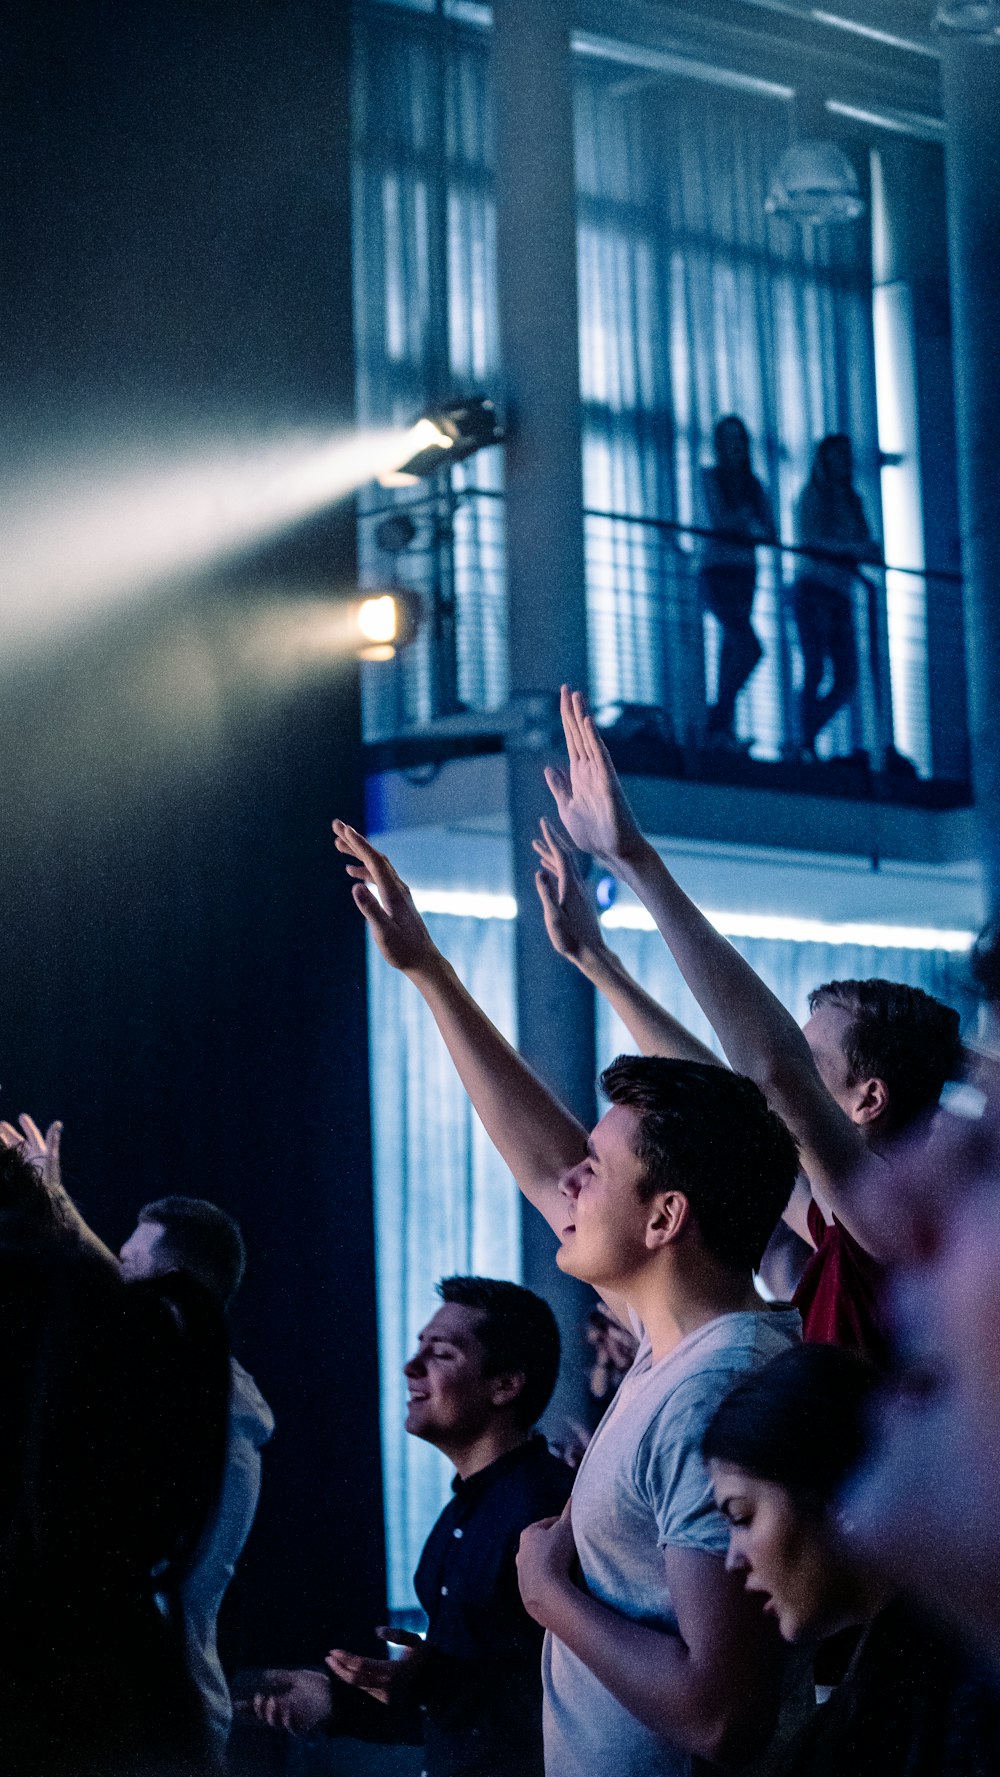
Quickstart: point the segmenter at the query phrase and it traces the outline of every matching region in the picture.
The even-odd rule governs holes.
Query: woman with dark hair
[[[854,629],[854,585],[861,562],[881,563],[881,551],[872,537],[861,498],[853,484],[853,456],[850,438],[843,434],[829,434],[817,444],[810,476],[799,498],[797,513],[798,541],[806,556],[794,589],[794,606],[804,666],[801,706],[802,743],[807,753],[813,753],[817,736],[852,696],[858,680],[858,660]],[[820,696],[820,688],[829,666],[831,677],[829,688]]]
[[[701,1444],[719,1507],[730,1523],[729,1568],[745,1570],[747,1591],[761,1593],[786,1642],[816,1643],[853,1626],[861,1636],[844,1680],[788,1752],[775,1777],[993,1777],[1000,1768],[1000,1701],[995,1690],[958,1641],[932,1623],[844,1545],[838,1533],[837,1500],[842,1483],[863,1452],[867,1409],[878,1374],[856,1354],[831,1345],[804,1345],[789,1350],[741,1382],[719,1405]]]
[[[721,417],[714,429],[715,464],[703,470],[703,482],[710,534],[702,555],[699,582],[703,604],[720,625],[722,634],[716,702],[708,711],[707,736],[715,744],[736,745],[734,725],[736,699],[764,652],[750,620],[756,585],[756,544],[777,542],[777,534],[768,494],[752,470],[749,438],[745,424],[736,414]]]

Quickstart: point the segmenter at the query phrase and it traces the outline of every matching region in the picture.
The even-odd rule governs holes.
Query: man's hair
[[[864,1451],[866,1436],[866,1411],[879,1378],[876,1368],[858,1354],[832,1345],[806,1344],[792,1347],[758,1370],[743,1377],[718,1406],[704,1434],[701,1448],[705,1461],[715,1459],[759,1479],[776,1483],[791,1493],[798,1503],[825,1510],[833,1503],[841,1485]]]
[[[555,1317],[548,1303],[533,1292],[513,1282],[473,1276],[451,1276],[440,1281],[436,1289],[443,1302],[473,1310],[479,1315],[474,1332],[483,1351],[484,1373],[489,1376],[511,1373],[524,1375],[524,1386],[512,1406],[518,1423],[531,1428],[547,1407],[556,1384],[560,1360],[560,1337]]]
[[[883,1081],[889,1093],[889,1114],[893,1128],[900,1129],[936,1106],[945,1083],[962,1073],[962,1051],[959,1013],[918,987],[876,979],[832,981],[817,988],[808,997],[811,1012],[829,1004],[841,1008],[851,1017],[842,1045],[852,1083],[873,1077]]]
[[[163,1230],[157,1245],[157,1254],[165,1259],[171,1268],[185,1272],[199,1281],[225,1304],[233,1297],[243,1277],[246,1261],[246,1250],[239,1224],[226,1211],[206,1200],[181,1196],[169,1196],[146,1204],[139,1212],[138,1223],[157,1224]]]
[[[0,1146],[0,1238],[19,1239],[39,1238],[64,1232],[64,1225],[36,1169],[24,1156],[19,1147]]]
[[[798,1153],[793,1137],[753,1082],[718,1065],[653,1057],[620,1056],[601,1074],[600,1085],[613,1104],[625,1105],[639,1113],[640,1125],[636,1152],[646,1171],[639,1191],[645,1201],[660,1191],[675,1190],[684,1193],[706,1248],[717,1261],[735,1272],[755,1270],[790,1197],[798,1170]]]

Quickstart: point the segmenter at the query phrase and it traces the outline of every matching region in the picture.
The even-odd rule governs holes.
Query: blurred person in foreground
[[[927,1143],[896,1156],[888,1185],[903,1210],[888,1303],[897,1368],[879,1403],[875,1445],[847,1493],[845,1513],[851,1536],[866,1554],[974,1638],[1000,1674],[1000,1127],[1000,1071],[995,1054],[976,1053],[968,1082],[948,1097]],[[987,931],[978,943],[973,965],[995,1021],[998,974],[996,931]]]
[[[441,1450],[454,1467],[453,1495],[429,1535],[416,1572],[415,1591],[429,1621],[426,1640],[400,1629],[379,1628],[379,1637],[406,1650],[395,1660],[371,1659],[336,1649],[327,1656],[328,1671],[273,1671],[265,1674],[253,1708],[261,1721],[297,1734],[337,1734],[372,1740],[424,1742],[426,1777],[542,1777],[541,1631],[524,1610],[518,1591],[515,1561],[520,1534],[529,1523],[563,1510],[573,1477],[533,1428],[550,1400],[559,1367],[559,1334],[552,1311],[542,1299],[515,1283],[475,1277],[451,1277],[438,1285],[441,1305],[419,1335],[416,1351],[404,1367],[408,1393],[407,1432]]]
[[[0,1141],[0,1501],[0,1708],[4,1777],[197,1777],[218,1770],[199,1693],[189,1674],[179,1593],[184,1576],[217,1499],[224,1453],[228,1352],[220,1315],[209,1297],[180,1276],[127,1287],[115,1258],[90,1231],[60,1184],[57,1129],[41,1165],[24,1156],[24,1139]]]
[[[1000,1699],[988,1676],[961,1643],[902,1593],[898,1584],[841,1534],[838,1519],[839,1489],[864,1450],[868,1410],[879,1379],[876,1371],[855,1354],[827,1346],[801,1346],[740,1383],[721,1404],[702,1442],[718,1503],[730,1526],[729,1564],[745,1574],[747,1590],[763,1596],[786,1641],[811,1646],[851,1628],[861,1633],[844,1678],[777,1768],[776,1777],[993,1777],[1000,1768]]]
[[[217,1647],[217,1615],[254,1521],[260,1492],[262,1462],[260,1452],[273,1433],[274,1417],[252,1378],[231,1354],[225,1467],[219,1497],[180,1584],[179,1597],[191,1671],[201,1693],[219,1758],[223,1760],[232,1722],[232,1701]],[[207,1292],[222,1328],[228,1328],[228,1309],[244,1277],[247,1250],[238,1223],[226,1211],[205,1199],[171,1195],[144,1206],[117,1257],[122,1277],[128,1284],[176,1276],[192,1280],[196,1293]],[[17,1148],[46,1180],[50,1201],[59,1202],[78,1239],[112,1263],[115,1259],[85,1222],[62,1187],[60,1165],[61,1124],[56,1121],[44,1135],[30,1116],[21,1115],[18,1128],[0,1122],[0,1145]]]

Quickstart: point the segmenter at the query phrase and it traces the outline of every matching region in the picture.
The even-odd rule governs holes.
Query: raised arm
[[[387,858],[345,822],[333,822],[337,849],[351,860],[347,872],[355,879],[352,894],[384,959],[410,979],[428,1005],[466,1091],[488,1135],[527,1198],[559,1233],[566,1221],[565,1206],[558,1189],[560,1177],[586,1156],[588,1135],[581,1124],[552,1095],[482,1011],[434,943],[413,902],[410,891]]]
[[[574,852],[544,817],[540,823],[541,837],[532,844],[542,863],[535,877],[548,935],[555,950],[581,971],[617,1013],[641,1053],[720,1065],[719,1058],[637,983],[615,952],[606,944],[597,914],[577,867]]]
[[[734,947],[716,930],[674,880],[654,848],[642,837],[607,751],[580,694],[563,687],[561,704],[570,771],[545,770],[565,830],[580,848],[598,854],[646,905],[687,983],[718,1036],[731,1067],[755,1081],[795,1135],[811,1190],[826,1213],[835,1212],[866,1247],[876,1252],[877,1231],[866,1226],[862,1208],[845,1191],[853,1171],[867,1154],[861,1134],[823,1085],[807,1042],[792,1016]]]
[[[91,1228],[66,1190],[62,1179],[61,1164],[62,1122],[53,1122],[45,1133],[26,1112],[18,1118],[19,1128],[6,1121],[0,1122],[0,1145],[17,1151],[32,1169],[38,1188],[37,1218],[40,1226],[60,1238],[73,1240],[110,1266],[117,1268],[118,1259]]]

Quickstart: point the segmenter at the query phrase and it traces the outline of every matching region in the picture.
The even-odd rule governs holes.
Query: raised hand
[[[587,709],[584,696],[565,685],[561,688],[560,708],[569,761],[569,771],[546,767],[545,778],[556,802],[561,822],[577,847],[605,861],[613,870],[642,849],[643,840],[605,745]]]
[[[384,1704],[410,1697],[419,1673],[430,1657],[430,1652],[419,1636],[406,1630],[381,1627],[375,1631],[379,1638],[394,1645],[402,1646],[406,1651],[396,1660],[382,1660],[354,1655],[340,1649],[330,1650],[325,1663],[336,1677],[353,1687],[361,1689],[376,1700]]]
[[[326,1674],[310,1670],[278,1670],[265,1671],[261,1677],[261,1688],[254,1696],[249,1708],[260,1721],[271,1727],[283,1729],[295,1735],[304,1735],[314,1732],[332,1713],[331,1683]]]
[[[33,1168],[51,1196],[61,1194],[60,1145],[62,1126],[61,1122],[53,1122],[44,1135],[29,1114],[23,1113],[18,1118],[20,1129],[5,1121],[0,1121],[0,1145],[9,1148],[17,1148],[23,1157]]]
[[[574,963],[605,948],[597,913],[578,868],[574,852],[544,817],[540,822],[541,839],[532,840],[533,848],[540,858],[542,867],[536,872],[535,883],[542,905],[546,928],[554,950]]]
[[[381,954],[391,966],[404,972],[419,970],[421,966],[435,960],[440,954],[414,905],[411,893],[386,856],[371,845],[360,833],[343,821],[335,820],[332,824],[338,851],[353,860],[347,867],[347,874],[354,879],[353,899],[366,920]]]

